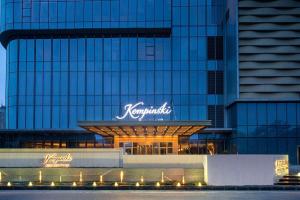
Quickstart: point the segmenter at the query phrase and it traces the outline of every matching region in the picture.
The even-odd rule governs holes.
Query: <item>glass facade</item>
[[[223,72],[224,67],[223,62],[222,27],[223,5],[222,1],[206,1],[202,0],[188,1],[155,0],[139,1],[135,0],[123,1],[35,1],[28,6],[25,1],[2,1],[6,5],[3,29],[48,29],[107,28],[108,32],[118,27],[120,31],[127,28],[146,28],[151,35],[151,28],[171,28],[171,34],[167,37],[154,34],[150,37],[121,35],[117,37],[106,35],[102,37],[94,36],[92,31],[83,37],[67,38],[17,38],[9,42],[7,47],[8,117],[7,124],[9,129],[79,129],[76,122],[88,120],[116,120],[116,116],[122,115],[124,105],[129,103],[144,102],[146,106],[159,106],[166,102],[172,107],[173,111],[171,115],[145,118],[145,120],[156,120],[161,118],[165,120],[208,120],[208,106],[223,105],[223,91],[216,93],[211,93],[208,89],[210,84],[217,85],[223,88],[223,80],[211,83],[208,79],[208,73]],[[23,12],[23,18],[16,14],[21,8]],[[212,54],[218,56],[208,57],[208,52]],[[222,121],[220,127],[225,126]]]
[[[0,129],[5,129],[6,127],[5,126],[6,122],[5,121],[6,117],[4,116],[6,116],[5,112],[6,114],[6,110],[5,106],[0,106]]]
[[[110,139],[101,137],[95,134],[75,133],[82,130],[78,125],[78,121],[116,121],[116,116],[122,116],[125,104],[143,102],[146,107],[159,107],[166,101],[172,110],[171,115],[147,116],[143,119],[150,121],[157,120],[186,121],[212,120],[211,130],[188,137],[179,137],[178,142],[179,153],[205,154],[224,153],[289,153],[291,163],[296,163],[297,146],[300,142],[300,109],[299,100],[274,102],[250,100],[239,101],[238,30],[238,1],[226,0],[66,0],[2,0],[1,5],[1,42],[7,49],[7,59],[6,128],[33,132],[26,135],[14,133],[15,142],[10,136],[2,136],[0,147],[40,147],[44,148],[101,147],[111,147],[113,143]],[[170,151],[167,142],[149,147],[151,152]],[[130,151],[149,151],[142,147],[132,144]],[[40,131],[64,131],[65,137],[57,133],[50,135]],[[232,133],[224,134],[226,128],[232,129]]]
[[[29,29],[63,29],[86,28],[133,28],[166,27],[170,27],[172,19],[171,12],[171,0],[31,0],[3,0],[1,6],[2,6],[1,29],[3,31],[13,29],[20,29],[24,30]],[[190,5],[185,0],[185,17],[184,21],[188,23],[188,18],[187,7]],[[180,1],[176,1],[177,6],[181,6]],[[199,4],[195,0],[194,3]],[[203,5],[203,1],[199,1]]]
[[[297,147],[300,143],[300,103],[294,102],[285,103],[279,102],[238,102],[231,106],[229,113],[230,118],[229,121],[234,129],[231,136],[231,151],[235,151],[242,154],[289,154],[289,158],[290,162],[296,164],[297,162]]]

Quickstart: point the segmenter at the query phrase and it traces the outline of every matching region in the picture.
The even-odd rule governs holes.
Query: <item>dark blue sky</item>
[[[5,69],[6,71],[5,67],[6,59],[5,54],[5,50],[2,46],[1,44],[0,47],[0,105],[5,103]]]

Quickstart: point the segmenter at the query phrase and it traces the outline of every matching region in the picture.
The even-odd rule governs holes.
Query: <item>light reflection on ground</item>
[[[90,200],[113,200],[141,200],[139,199],[148,200],[169,200],[167,199],[176,200],[216,200],[220,199],[225,200],[266,200],[300,200],[300,191],[0,191],[0,200],[58,200]]]

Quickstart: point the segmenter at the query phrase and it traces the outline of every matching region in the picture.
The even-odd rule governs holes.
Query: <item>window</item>
[[[224,126],[224,106],[222,105],[208,105],[208,119],[211,120],[212,120],[212,126],[210,127],[219,128],[220,128]]]
[[[208,60],[223,60],[223,36],[209,36],[207,39],[207,52]]]
[[[300,163],[300,146],[298,146],[297,148],[297,152],[298,162],[298,166]]]
[[[207,81],[208,81],[207,85],[208,89],[207,87],[208,94],[223,94],[224,91],[223,86],[223,80],[224,78],[223,71],[208,71],[208,76]]]

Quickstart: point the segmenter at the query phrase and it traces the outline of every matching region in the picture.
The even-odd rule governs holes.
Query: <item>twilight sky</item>
[[[5,50],[1,44],[0,45],[0,105],[3,104],[5,104],[5,74],[6,70],[5,66],[6,60],[5,54]]]

